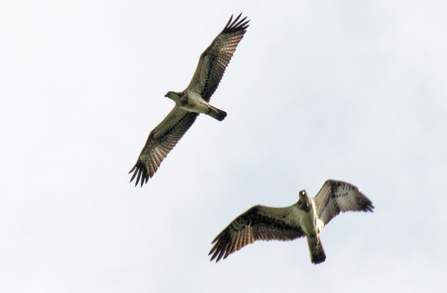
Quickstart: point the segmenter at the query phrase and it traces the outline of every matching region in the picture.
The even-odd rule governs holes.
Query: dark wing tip
[[[212,261],[216,258],[216,263],[223,258],[224,259],[230,254],[235,251],[234,249],[229,247],[229,245],[231,241],[230,233],[226,229],[220,233],[212,242],[212,244],[215,243],[208,255],[212,255],[210,261]]]
[[[142,161],[138,160],[134,167],[130,170],[128,174],[129,174],[133,172],[133,174],[129,182],[132,182],[136,177],[136,181],[135,186],[137,186],[141,179],[141,183],[140,187],[142,187],[144,183],[147,183],[149,178],[150,177],[146,167]]]
[[[368,198],[356,187],[357,191],[359,195],[356,199],[358,205],[361,207],[362,211],[367,212],[373,212],[374,207],[371,200]]]
[[[373,212],[374,206],[373,206],[371,201],[367,198],[365,196],[366,202],[367,203],[362,206],[363,207],[363,211],[367,212],[370,211],[368,212]]]
[[[258,237],[254,236],[252,230],[243,232],[248,226],[253,227],[254,222],[256,222],[256,217],[258,212],[259,206],[254,206],[239,216],[235,219],[222,231],[215,237],[211,244],[214,244],[208,255],[212,255],[210,261],[216,259],[216,264],[220,259],[225,259],[231,254],[239,250],[245,246],[249,244],[254,243],[256,239],[260,239],[263,237]]]
[[[243,31],[245,34],[245,32],[249,25],[250,20],[245,20],[248,18],[246,17],[240,19],[242,15],[242,13],[241,13],[233,20],[233,14],[230,18],[223,31],[221,32],[226,33],[233,33],[239,31]]]

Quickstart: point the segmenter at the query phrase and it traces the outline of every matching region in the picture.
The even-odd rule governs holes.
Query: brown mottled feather
[[[134,172],[130,181],[132,181],[136,178],[136,187],[140,181],[141,182],[141,186],[149,180],[155,173],[163,160],[174,147],[180,139],[191,126],[194,122],[198,115],[198,113],[194,113],[175,107],[162,122],[150,133],[145,145],[141,152],[137,162],[129,173]]]
[[[282,241],[292,240],[305,235],[299,226],[289,223],[284,220],[290,211],[290,208],[273,208],[262,206],[254,206],[231,222],[213,241],[215,244],[209,253],[212,254],[211,260],[216,259],[217,263],[221,258],[225,258],[230,254],[249,244],[253,243],[258,240],[284,240]]]
[[[235,51],[237,46],[243,37],[249,25],[248,24],[249,20],[246,21],[246,17],[240,20],[241,14],[232,22],[233,15],[230,19],[220,34],[216,37],[208,48],[201,54],[197,68],[190,84],[188,85],[187,89],[192,90],[200,94],[205,101],[209,102],[211,97],[217,88],[228,65]]]
[[[316,205],[318,217],[323,221],[325,225],[333,218],[341,212],[352,211],[372,211],[374,207],[369,199],[361,193],[359,189],[355,186],[343,181],[327,180],[317,194],[313,199]]]

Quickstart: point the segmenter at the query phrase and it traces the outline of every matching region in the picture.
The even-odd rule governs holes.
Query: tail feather
[[[227,115],[228,114],[224,111],[210,105],[209,105],[210,107],[207,113],[206,114],[220,121],[224,120],[224,119]]]
[[[318,234],[316,237],[307,237],[308,244],[312,263],[317,264],[325,261],[326,256],[321,242]]]

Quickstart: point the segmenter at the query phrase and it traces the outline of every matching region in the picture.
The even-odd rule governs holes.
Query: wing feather
[[[283,241],[292,240],[305,235],[300,226],[294,222],[292,207],[280,208],[273,208],[258,205],[251,208],[247,211],[239,216],[234,220],[213,240],[212,244],[215,243],[208,255],[212,255],[211,260],[216,259],[216,262],[247,245],[253,243],[258,240],[281,240]]]
[[[232,22],[233,16],[232,16],[220,34],[216,37],[208,48],[201,54],[197,68],[191,81],[186,90],[192,90],[201,95],[204,100],[208,102],[217,88],[224,73],[235,51],[237,46],[243,37],[249,25],[248,24],[249,20],[245,18],[240,19],[242,14],[241,14]]]
[[[370,211],[372,212],[374,208],[371,201],[355,186],[343,181],[327,180],[321,189],[313,199],[316,206],[317,213],[319,217],[324,223],[326,225],[333,218],[341,212],[352,211],[363,211],[365,212]]]
[[[130,182],[136,179],[135,187],[141,182],[141,186],[145,183],[153,176],[164,159],[194,122],[198,115],[198,114],[181,109],[175,106],[162,122],[151,131],[144,147],[143,148],[135,165],[129,173],[133,173]]]

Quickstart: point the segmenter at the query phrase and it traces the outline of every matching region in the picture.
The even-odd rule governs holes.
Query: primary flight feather
[[[135,165],[129,173],[133,173],[130,182],[136,179],[135,186],[146,183],[155,173],[163,160],[194,122],[201,112],[221,121],[227,116],[226,112],[215,107],[209,104],[210,99],[217,88],[238,44],[243,37],[249,25],[246,17],[241,19],[241,13],[234,21],[232,16],[220,34],[216,37],[208,48],[201,54],[198,65],[191,81],[187,88],[181,92],[176,92],[170,91],[164,96],[171,99],[175,102],[175,106],[162,122],[151,131],[144,147],[141,152]]]

